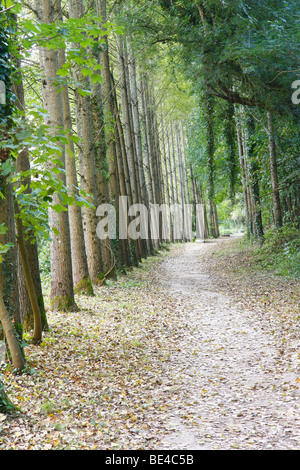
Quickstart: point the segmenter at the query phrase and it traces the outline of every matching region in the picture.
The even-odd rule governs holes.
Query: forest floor
[[[208,243],[192,243],[171,246],[170,250],[148,259],[124,276],[98,289],[94,298],[78,297],[80,311],[68,314],[48,312],[50,330],[46,332],[41,346],[27,345],[25,351],[28,364],[27,373],[19,375],[4,371],[5,390],[20,410],[14,417],[0,416],[0,449],[110,449],[122,450],[247,449],[300,449],[300,359],[299,348],[300,326],[300,281],[274,276],[252,264],[251,251],[242,250],[238,237],[231,237]]]

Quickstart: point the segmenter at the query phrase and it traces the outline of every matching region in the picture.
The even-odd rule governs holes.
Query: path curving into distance
[[[228,296],[218,290],[218,280],[205,271],[202,258],[212,247],[211,243],[196,243],[185,244],[173,253],[161,265],[156,279],[172,298],[176,299],[176,313],[185,323],[186,327],[182,331],[177,350],[170,358],[166,375],[169,381],[172,376],[180,391],[180,395],[164,419],[168,431],[161,441],[160,449],[188,449],[192,450],[237,449],[273,450],[278,449],[300,449],[300,441],[299,361],[293,365],[281,358],[268,321],[255,313],[244,309],[237,304]],[[223,239],[214,243],[224,243]]]

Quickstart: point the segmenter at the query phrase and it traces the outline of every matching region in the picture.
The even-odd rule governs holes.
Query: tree
[[[83,226],[85,234],[85,242],[89,271],[92,282],[96,283],[102,280],[103,276],[103,267],[101,255],[101,246],[96,231],[97,224],[95,208],[97,204],[96,177],[95,149],[92,122],[92,111],[90,95],[80,91],[89,89],[88,77],[83,77],[80,72],[80,67],[75,65],[74,70],[74,80],[77,88],[75,92],[75,99],[77,126],[77,132],[80,139],[79,148],[79,163],[80,185],[83,190],[89,195],[90,201],[90,206],[83,206]],[[74,1],[70,0],[69,5],[70,18],[83,18],[83,4],[81,0]]]
[[[14,206],[12,185],[10,181],[10,177],[12,170],[12,166],[10,150],[5,143],[8,139],[8,132],[11,124],[12,106],[11,79],[10,81],[12,63],[10,59],[9,42],[7,27],[7,18],[1,7],[0,12],[0,55],[1,59],[0,74],[1,83],[5,85],[5,101],[1,103],[0,110],[0,139],[1,143],[0,154],[0,320],[7,343],[8,351],[14,369],[19,370],[23,370],[25,366],[24,358],[20,343],[22,339],[22,328],[20,318],[18,288],[16,272],[16,244],[14,224]],[[1,406],[4,405],[5,396],[2,391],[1,385]]]
[[[54,192],[52,203],[49,210],[49,221],[52,235],[51,248],[51,305],[53,310],[72,310],[76,308],[73,285],[71,250],[70,237],[70,230],[67,207],[62,209],[55,210],[60,204],[59,195]],[[60,133],[63,128],[63,112],[62,92],[57,90],[57,75],[59,68],[59,58],[58,51],[54,48],[48,48],[44,47],[40,49],[40,60],[42,71],[42,86],[44,106],[48,113],[47,125],[52,129],[53,134],[59,138]],[[39,16],[45,24],[51,25],[59,15],[60,9],[59,3],[50,0],[42,3],[38,3]],[[59,168],[65,169],[65,149],[63,144],[58,141],[57,161]],[[65,186],[65,174],[59,171],[59,176]]]
[[[274,131],[273,119],[271,114],[268,110],[267,115],[268,123],[269,145],[270,168],[271,172],[272,194],[274,207],[275,217],[275,223],[277,228],[280,228],[282,225],[282,214],[280,198],[279,189],[279,185],[277,168],[276,147]]]

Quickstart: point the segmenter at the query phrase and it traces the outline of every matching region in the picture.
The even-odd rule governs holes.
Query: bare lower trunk
[[[6,308],[2,295],[1,288],[0,290],[0,321],[2,325],[7,342],[12,362],[13,369],[21,371],[25,368],[25,364],[23,355],[14,325]]]
[[[20,217],[20,210],[17,202],[15,199],[15,213],[17,217],[16,223],[17,231],[17,240],[21,257],[23,270],[26,282],[27,289],[30,300],[34,318],[33,342],[37,344],[41,342],[42,338],[42,327],[41,314],[38,299],[36,292],[30,265],[25,242],[23,225],[22,220]]]
[[[2,261],[0,264],[0,322],[2,326],[5,338],[7,342],[10,357],[14,369],[22,370],[25,366],[24,359],[20,343],[22,339],[22,329],[20,317],[18,288],[16,270],[16,244],[14,221],[14,212],[12,186],[7,181],[5,177],[0,176],[0,191],[5,198],[0,198],[0,225],[3,224],[8,228],[6,234],[0,234],[0,244],[5,245],[9,243],[14,244],[9,251],[2,255]]]

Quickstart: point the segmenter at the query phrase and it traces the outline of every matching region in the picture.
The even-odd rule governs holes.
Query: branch
[[[202,21],[204,33],[205,35],[207,32],[207,24],[205,15],[203,7],[201,5],[197,4],[196,6],[197,6],[199,13],[200,16]]]
[[[0,13],[4,13],[8,11],[14,7],[16,5],[13,5],[3,10],[0,10]]]
[[[215,96],[225,100],[232,104],[239,104],[247,106],[257,106],[258,104],[257,102],[248,98],[240,96],[237,92],[235,92],[228,90],[224,90],[226,94],[221,94],[223,93],[218,92],[208,85],[208,87]]]
[[[37,10],[36,10],[28,3],[24,1],[22,1],[22,5],[24,6],[34,13],[35,16],[39,19],[41,19],[39,15]]]

